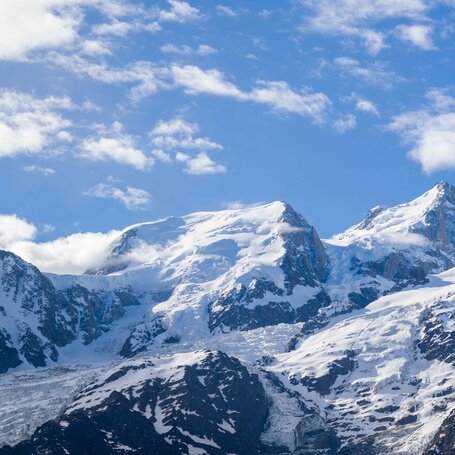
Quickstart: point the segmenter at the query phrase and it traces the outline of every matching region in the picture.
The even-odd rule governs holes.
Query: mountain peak
[[[370,210],[364,220],[344,232],[329,239],[329,243],[345,246],[361,241],[385,243],[398,238],[406,243],[413,238],[417,241],[416,234],[424,237],[420,243],[425,243],[425,239],[441,242],[445,247],[455,246],[455,187],[442,180],[425,193],[411,201],[388,208],[377,206]]]

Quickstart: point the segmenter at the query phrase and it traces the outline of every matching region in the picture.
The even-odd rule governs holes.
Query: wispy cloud
[[[377,61],[373,62],[374,63],[363,64],[359,61],[350,57],[341,56],[334,59],[333,64],[336,69],[346,76],[358,78],[371,85],[387,88],[393,87],[396,83],[400,82],[404,79],[397,75],[387,67],[385,63]]]
[[[336,131],[341,134],[346,132],[356,127],[356,118],[353,114],[349,114],[345,116],[337,119],[333,122],[333,126]]]
[[[216,54],[218,50],[206,44],[199,44],[194,50],[191,46],[185,45],[177,46],[173,44],[167,43],[160,47],[161,52],[169,54],[186,55],[186,56],[191,55],[198,55],[202,56]]]
[[[328,35],[336,35],[356,37],[362,41],[369,53],[375,55],[387,46],[385,33],[378,26],[391,19],[397,20],[404,19],[418,20],[425,16],[430,7],[430,2],[423,0],[412,0],[399,2],[394,0],[301,0],[300,2],[305,12],[305,20],[300,28],[301,32],[317,32]]]
[[[150,194],[145,190],[129,186],[124,189],[116,187],[107,183],[99,183],[83,193],[84,195],[98,198],[119,200],[128,210],[139,210],[150,204],[151,200]]]
[[[37,165],[28,165],[23,167],[24,171],[31,173],[37,173],[47,177],[55,174],[57,172],[52,168],[48,167],[44,167]]]

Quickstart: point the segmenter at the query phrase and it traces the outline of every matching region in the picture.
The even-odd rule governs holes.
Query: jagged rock
[[[455,443],[455,411],[452,411],[448,417],[444,420],[441,426],[436,433],[432,440],[425,449],[421,455],[453,455],[454,451]]]
[[[83,454],[110,455],[130,452],[146,455],[153,453],[175,455],[185,453],[206,453],[210,455],[222,455],[229,453],[260,454],[261,446],[259,439],[267,417],[268,403],[262,384],[255,375],[251,375],[239,361],[220,352],[192,353],[194,360],[183,364],[181,357],[172,367],[172,358],[166,363],[157,359],[157,365],[148,360],[127,363],[110,372],[85,389],[57,420],[48,422],[38,428],[32,437],[14,447],[0,448],[0,454],[28,455],[46,453],[57,455],[78,455]]]

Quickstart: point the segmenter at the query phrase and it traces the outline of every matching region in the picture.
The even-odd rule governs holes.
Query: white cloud
[[[195,137],[193,136],[199,132],[199,126],[188,122],[178,117],[165,122],[161,120],[154,128],[151,133],[153,145],[159,149],[170,150],[179,148],[183,149],[214,150],[223,148],[221,145],[216,143],[205,137]]]
[[[348,57],[342,57],[334,58],[334,65],[337,70],[345,74],[361,79],[369,84],[386,88],[391,88],[395,83],[399,82],[403,79],[399,77],[396,74],[389,70],[385,64],[377,61],[367,65],[362,65],[358,60]]]
[[[285,81],[258,81],[256,86],[249,92],[242,91],[236,85],[229,81],[223,73],[217,69],[205,70],[192,65],[180,66],[174,64],[171,68],[175,84],[181,87],[189,94],[208,94],[233,98],[240,101],[249,101],[266,105],[279,112],[287,112],[311,117],[317,121],[322,121],[325,111],[331,104],[329,98],[322,93],[314,93],[307,90],[296,92]]]
[[[186,45],[177,46],[173,44],[167,43],[160,47],[161,52],[165,53],[183,55],[194,55],[192,54],[204,56],[214,54],[218,52],[218,50],[208,45],[204,44],[199,45],[196,49],[191,48],[190,46]]]
[[[172,7],[168,10],[162,10],[159,15],[159,20],[163,22],[168,22],[185,23],[197,20],[201,17],[199,9],[193,7],[188,3],[184,1],[174,0],[168,0],[168,4]]]
[[[186,45],[178,46],[172,45],[174,44],[167,43],[160,47],[161,52],[166,53],[185,55],[189,55],[193,53],[193,51],[191,47]]]
[[[24,171],[32,173],[37,173],[42,174],[42,175],[47,177],[53,175],[57,172],[55,170],[49,167],[44,167],[36,165],[28,165],[23,167]]]
[[[415,46],[425,50],[430,50],[435,49],[435,47],[431,36],[433,29],[430,25],[414,24],[416,25],[401,25],[397,27],[398,34],[402,40],[412,43]]]
[[[152,153],[156,159],[166,163],[170,163],[172,160],[172,159],[169,153],[167,153],[160,149],[156,149],[152,151]]]
[[[99,183],[92,188],[84,192],[83,194],[89,196],[106,199],[112,199],[120,201],[128,210],[135,210],[142,209],[151,202],[151,198],[150,193],[142,189],[129,186],[127,186],[125,190],[119,188],[105,183]]]
[[[168,121],[159,121],[155,126],[152,131],[152,136],[162,136],[160,135],[168,136],[172,136],[177,134],[190,135],[199,132],[199,127],[195,124],[189,123],[181,118],[177,117]]]
[[[35,0],[31,2],[27,0],[16,0],[12,1],[4,0],[0,2],[0,59],[15,60],[24,59],[29,51],[33,49],[54,48],[68,45],[74,42],[81,19],[78,9],[74,1],[66,0]]]
[[[196,54],[201,55],[208,55],[215,54],[219,51],[218,50],[206,44],[202,44],[198,46],[196,50]]]
[[[95,80],[110,84],[133,83],[130,95],[133,101],[137,101],[161,89],[182,88],[188,95],[199,95],[204,94],[232,98],[238,101],[248,101],[266,105],[276,111],[296,114],[311,117],[318,122],[323,120],[325,111],[332,104],[325,94],[318,92],[312,92],[305,88],[300,91],[295,91],[284,81],[257,81],[256,85],[249,91],[243,91],[227,78],[223,72],[217,69],[209,69],[205,70],[195,65],[182,65],[174,64],[169,67],[158,67],[149,62],[139,61],[122,68],[110,68],[105,64],[92,63],[78,56],[68,57],[60,55],[54,55],[51,61],[79,74],[84,74]],[[166,47],[167,51],[174,48]]]
[[[93,27],[93,32],[98,35],[112,35],[117,36],[124,37],[134,28],[134,24],[130,22],[121,21],[114,19],[111,23],[107,23],[99,24]]]
[[[67,137],[65,129],[71,125],[70,121],[61,116],[58,110],[66,110],[74,108],[70,99],[66,97],[50,97],[39,99],[23,93],[5,90],[0,90],[0,157],[13,157],[20,154],[51,154],[52,150],[46,148],[58,141],[66,141]]]
[[[235,11],[231,8],[227,6],[223,5],[218,5],[216,8],[219,14],[231,17],[235,17],[237,15]]]
[[[366,99],[358,98],[356,102],[356,109],[360,111],[369,113],[379,117],[379,113],[377,108],[375,104],[371,101]]]
[[[315,121],[322,121],[325,111],[331,104],[329,99],[324,93],[313,93],[306,90],[301,92],[295,92],[285,81],[258,81],[258,87],[254,88],[248,95],[249,99],[257,103],[264,104],[279,112],[292,113],[304,116],[312,117]]]
[[[108,233],[78,233],[65,237],[58,238],[52,241],[40,243],[33,241],[33,236],[25,239],[16,239],[4,246],[4,248],[10,250],[24,259],[37,266],[41,271],[46,272],[62,274],[79,274],[89,269],[95,268],[101,264],[107,256],[110,244],[122,232],[118,231],[112,231]]]
[[[187,154],[186,154],[180,152],[176,154],[176,159],[177,161],[185,163],[185,167],[184,172],[191,174],[198,175],[209,174],[226,173],[226,167],[215,162],[204,152],[199,153],[197,156],[193,157]]]
[[[352,114],[348,114],[347,116],[338,119],[333,122],[333,125],[336,131],[340,133],[343,133],[347,131],[355,128],[356,124],[356,119],[354,115]]]
[[[189,65],[184,66],[172,65],[171,70],[175,84],[183,88],[187,94],[207,94],[230,97],[241,100],[245,100],[249,97],[245,94],[232,83],[228,81],[223,73],[217,69],[203,70],[197,66]]]
[[[340,35],[357,37],[362,40],[371,54],[378,54],[386,45],[383,32],[375,29],[376,26],[388,20],[401,18],[412,19],[422,18],[429,8],[430,1],[422,0],[406,0],[400,1],[390,0],[300,0],[305,12],[305,21],[301,28],[302,32],[313,31],[329,35]]]
[[[107,46],[103,41],[97,40],[84,40],[81,45],[81,52],[86,55],[93,56],[109,55],[112,53]]]
[[[388,130],[398,133],[406,144],[410,144],[412,148],[408,153],[411,158],[420,163],[424,172],[429,173],[439,170],[455,168],[455,113],[451,109],[455,104],[455,98],[449,96],[443,91],[432,90],[427,95],[431,104],[420,110],[406,112],[395,117],[388,126]],[[439,98],[442,93],[444,99]]]
[[[12,243],[31,240],[37,235],[37,228],[26,220],[18,217],[15,215],[0,215],[0,248],[8,250]]]
[[[153,158],[149,156],[143,151],[137,147],[134,138],[122,131],[120,124],[115,122],[111,130],[102,129],[97,137],[86,139],[82,142],[80,156],[95,161],[111,161],[132,166],[140,170],[145,170],[151,167],[154,162]]]
[[[185,163],[185,167],[184,171],[191,174],[212,174],[226,172],[225,166],[217,164],[208,156],[207,151],[212,150],[221,150],[223,146],[205,137],[199,136],[200,129],[197,124],[188,122],[180,117],[177,117],[168,121],[161,121],[157,123],[151,132],[151,139],[152,143],[156,148],[153,153],[160,160],[166,162],[172,162],[171,153],[175,153],[175,159],[178,162]],[[188,154],[174,151],[183,149],[199,152],[197,156],[192,156]]]
[[[130,92],[130,96],[133,101],[137,101],[158,91],[159,89],[168,87],[165,80],[169,74],[169,70],[165,68],[159,68],[155,66],[150,62],[142,61],[137,61],[122,68],[113,68],[109,67],[104,63],[96,63],[90,62],[79,56],[71,56],[71,57],[55,54],[49,57],[51,63],[59,65],[78,74],[86,75],[94,80],[109,84],[113,84],[132,83],[133,87]]]

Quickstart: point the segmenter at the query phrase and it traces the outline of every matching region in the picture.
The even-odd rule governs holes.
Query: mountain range
[[[45,274],[10,251],[0,251],[0,455],[166,454],[213,455],[231,454],[362,455],[371,454],[436,455],[455,454],[455,187],[443,181],[415,200],[390,208],[374,207],[360,223],[324,241],[313,226],[287,203],[277,202],[242,209],[195,213],[127,227],[110,245],[99,265],[79,275]]]

